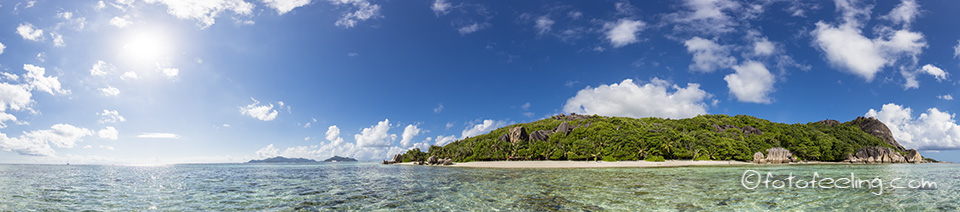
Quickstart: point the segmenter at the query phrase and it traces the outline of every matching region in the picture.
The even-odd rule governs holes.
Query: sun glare
[[[160,33],[147,31],[143,31],[130,34],[124,42],[123,47],[123,56],[126,57],[133,62],[144,63],[157,63],[164,59],[168,56],[171,47],[164,35]]]

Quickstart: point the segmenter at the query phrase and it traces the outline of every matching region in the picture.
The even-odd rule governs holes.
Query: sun
[[[123,42],[122,49],[123,56],[135,63],[158,63],[170,56],[171,46],[165,34],[160,32],[150,30],[152,31],[142,31],[130,33]]]

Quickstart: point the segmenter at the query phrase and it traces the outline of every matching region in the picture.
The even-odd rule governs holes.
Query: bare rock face
[[[906,161],[910,163],[921,163],[923,162],[923,158],[919,153],[918,151],[914,149],[910,149],[909,151],[908,149],[908,154],[906,157]]]
[[[746,126],[742,128],[742,131],[746,134],[752,134],[759,135],[763,135],[763,132],[758,129],[755,128],[751,126]]]
[[[890,130],[885,124],[878,120],[872,117],[857,117],[856,119],[851,121],[858,126],[864,131],[870,134],[879,138],[886,143],[891,145],[895,147],[902,152],[907,150],[899,144],[894,138]]]
[[[847,162],[862,163],[904,163],[908,162],[906,157],[901,155],[893,149],[885,147],[864,147],[859,150],[850,158],[848,158]],[[918,152],[916,156],[919,156]]]
[[[511,128],[508,133],[509,142],[514,143],[516,143],[522,141],[528,140],[528,135],[525,128],[521,126]]]
[[[554,133],[561,133],[566,134],[572,130],[573,128],[570,127],[567,122],[564,122],[554,129]]]
[[[792,161],[792,157],[793,157],[792,153],[788,150],[781,147],[775,147],[773,148],[767,149],[766,162],[771,163],[788,163]]]
[[[440,163],[440,162],[437,156],[430,156],[427,161],[427,164],[431,165],[435,165]]]
[[[509,142],[510,140],[509,136],[509,132],[507,133],[505,133],[501,135],[498,139],[498,140],[506,142]]]
[[[825,119],[827,120],[824,120],[816,122],[817,123],[822,124],[833,127],[834,126],[841,124],[839,121],[830,119]]]
[[[448,158],[442,160],[442,165],[453,165],[453,163],[452,159]]]
[[[550,130],[538,130],[540,131],[536,131],[530,134],[529,139],[530,137],[530,141],[545,141],[550,137],[548,136],[554,132]]]
[[[758,164],[763,163],[767,162],[766,161],[764,156],[763,153],[759,152],[756,152],[753,156],[753,162]]]
[[[402,154],[397,154],[395,155],[394,155],[391,161],[393,163],[401,163],[402,161]]]

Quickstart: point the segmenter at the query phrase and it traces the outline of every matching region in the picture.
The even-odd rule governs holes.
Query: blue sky
[[[960,66],[960,31],[951,20],[960,20],[957,1],[743,1],[719,0],[657,1],[529,1],[213,0],[196,2],[175,0],[119,1],[0,1],[0,163],[146,163],[235,162],[280,155],[321,159],[336,155],[376,161],[408,149],[446,143],[508,125],[571,112],[612,116],[685,118],[703,114],[745,114],[784,123],[803,123],[829,119],[848,121],[860,116],[874,116],[888,125],[900,143],[936,159],[960,161],[960,128],[956,121],[960,84],[955,75]]]

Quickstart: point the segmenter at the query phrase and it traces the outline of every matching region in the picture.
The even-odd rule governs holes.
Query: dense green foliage
[[[443,146],[431,146],[426,154],[418,149],[408,151],[403,157],[404,161],[421,161],[432,155],[460,162],[496,160],[601,160],[605,161],[683,159],[708,160],[730,160],[751,161],[754,153],[774,147],[782,147],[788,149],[801,160],[822,161],[839,161],[863,147],[872,146],[893,147],[863,131],[856,125],[848,122],[833,126],[818,123],[792,124],[777,123],[745,115],[730,116],[724,115],[703,115],[692,118],[682,119],[606,117],[595,115],[584,119],[549,118],[529,123],[517,124],[494,130],[489,133],[456,141]],[[529,132],[540,130],[552,130],[563,122],[577,126],[590,126],[576,128],[567,134],[554,132],[546,141],[523,141],[515,143],[498,140],[500,136],[517,126],[523,126]],[[762,135],[752,134],[733,128],[718,132],[713,125],[731,125],[740,128],[753,127],[762,131]]]

